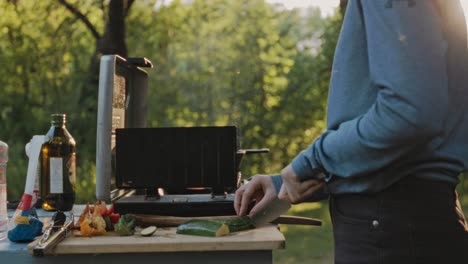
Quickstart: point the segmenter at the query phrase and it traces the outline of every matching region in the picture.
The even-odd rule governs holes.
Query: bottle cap
[[[66,114],[60,114],[56,113],[51,115],[51,121],[52,125],[62,125],[66,123]]]

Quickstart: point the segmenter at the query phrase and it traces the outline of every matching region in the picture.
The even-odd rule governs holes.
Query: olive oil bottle
[[[66,114],[51,114],[51,126],[46,136],[47,140],[43,145],[41,149],[41,171],[40,190],[43,201],[42,208],[47,211],[70,211],[73,207],[75,200],[76,164],[76,143],[72,136],[68,131],[66,127]]]

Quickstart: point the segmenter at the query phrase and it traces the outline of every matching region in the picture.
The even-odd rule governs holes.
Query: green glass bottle
[[[76,143],[72,136],[68,131],[66,127],[66,114],[51,114],[51,127],[46,135],[47,140],[43,145],[41,149],[41,170],[40,191],[43,201],[42,208],[47,211],[68,211],[72,210],[75,200],[76,164]]]

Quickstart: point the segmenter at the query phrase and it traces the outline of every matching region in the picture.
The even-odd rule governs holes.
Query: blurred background
[[[242,161],[242,173],[246,177],[259,173],[277,173],[300,151],[305,148],[324,130],[326,103],[332,60],[347,0],[303,1],[228,0],[154,1],[110,0],[59,0],[53,1],[1,0],[0,7],[0,138],[10,145],[10,160],[8,164],[8,200],[19,200],[24,189],[27,163],[24,147],[33,135],[45,134],[50,126],[50,113],[67,113],[67,127],[77,142],[77,203],[95,202],[95,156],[99,59],[104,54],[118,54],[124,57],[145,57],[152,61],[155,67],[149,70],[149,109],[147,115],[149,127],[173,126],[238,125],[242,148],[270,148],[270,153],[250,156]],[[288,213],[324,219],[323,227],[280,226],[287,238],[286,249],[274,252],[275,263],[333,263],[333,246],[327,201],[319,203],[307,203],[294,206]],[[468,206],[468,180],[462,175],[459,190],[466,213]],[[468,6],[468,0],[462,0],[463,5]]]

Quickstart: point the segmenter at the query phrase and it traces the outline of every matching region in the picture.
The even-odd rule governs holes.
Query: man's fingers
[[[285,184],[283,184],[280,189],[280,192],[278,194],[278,198],[282,200],[289,201],[290,201],[290,198],[288,193],[287,188]]]
[[[247,184],[245,189],[243,193],[242,192],[241,203],[239,210],[239,215],[244,215],[247,213],[248,207],[253,197],[256,190],[256,186],[251,182]],[[249,185],[250,183],[250,187]]]
[[[322,188],[325,183],[321,182],[322,183],[313,182],[305,181],[307,182],[303,182],[297,190],[297,192],[291,193],[289,195],[291,203],[294,204],[300,203],[304,201],[314,193],[321,188]]]
[[[264,207],[266,203],[270,202],[272,200],[276,197],[276,193],[274,185],[270,178],[263,175],[255,175],[248,183],[240,187],[235,193],[234,206],[237,215],[243,215],[247,214],[250,204],[255,199],[256,203],[251,214],[256,212]]]
[[[268,203],[272,201],[275,197],[275,195],[269,195],[267,196],[263,196],[261,199],[257,200],[256,204],[255,205],[251,210],[249,214],[251,216],[256,214],[264,209]]]
[[[304,198],[302,199],[303,201],[307,198],[313,195],[313,193],[314,193],[324,186],[324,184],[326,183],[322,182],[318,184],[315,184],[307,189],[303,194],[302,197]]]
[[[304,201],[316,191],[323,186],[324,183],[318,180],[313,179],[309,180],[303,181],[289,179],[283,181],[282,187],[278,196],[280,199],[287,200],[292,203],[296,204]]]
[[[244,190],[244,186],[241,186],[235,193],[234,204],[234,208],[236,212],[237,215],[239,215],[240,211],[241,204],[241,200],[243,195]]]
[[[317,186],[322,186],[323,184],[324,183],[319,181],[313,180],[306,180],[308,181],[301,182],[301,184],[299,186],[299,192],[302,194]]]
[[[310,180],[302,182],[296,186],[295,192],[291,192],[289,196],[290,196],[291,202],[294,204],[299,203],[305,200],[308,196],[308,195],[313,193],[316,189],[315,187],[319,184],[317,181],[313,180]]]

